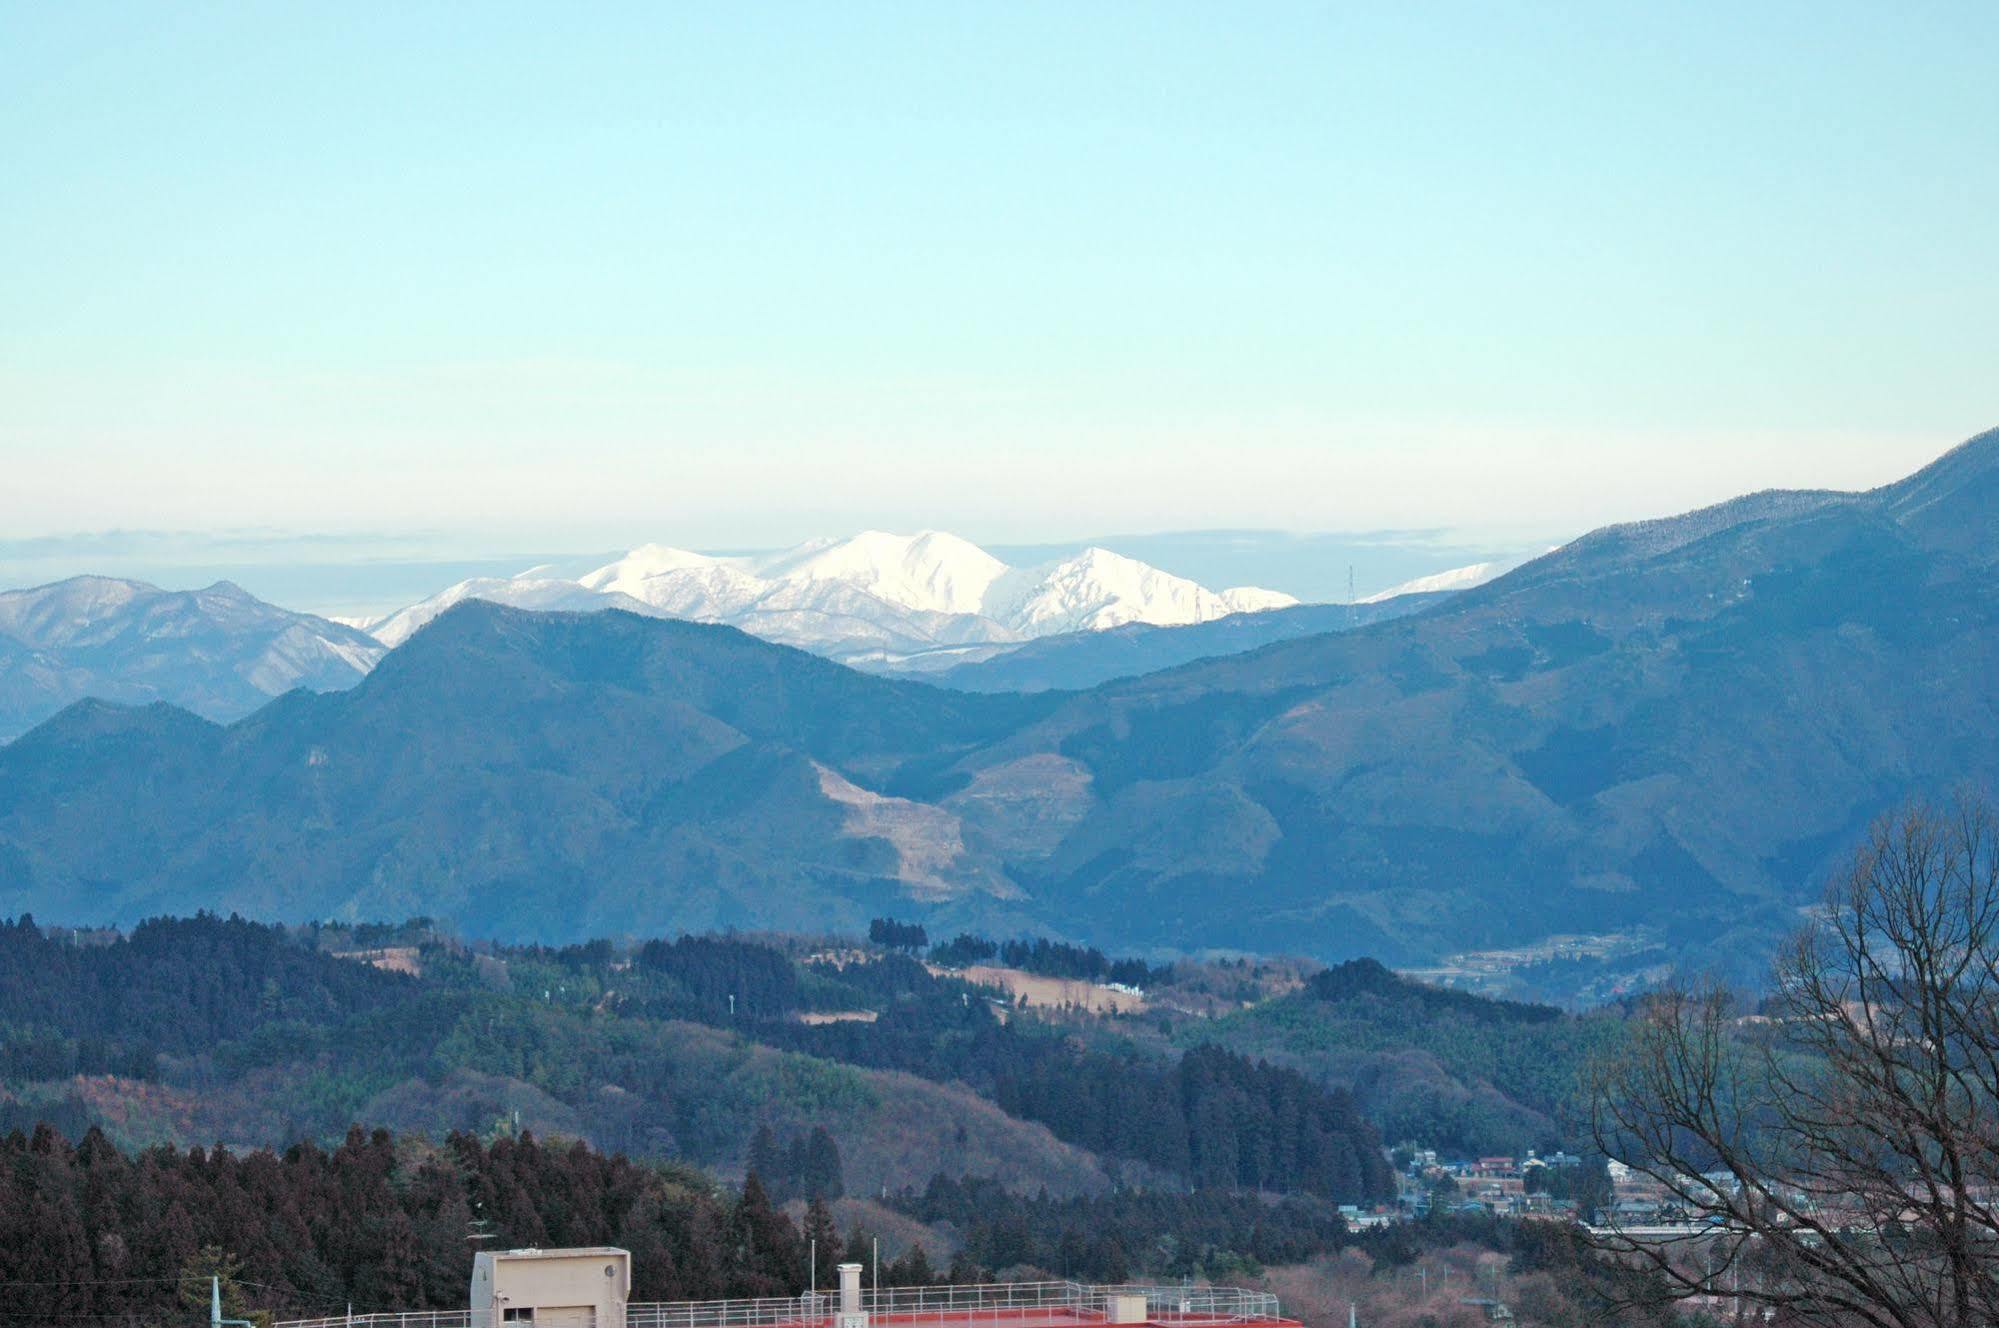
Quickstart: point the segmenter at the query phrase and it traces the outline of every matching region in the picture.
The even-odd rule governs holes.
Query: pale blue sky
[[[621,547],[645,539],[737,548],[863,528],[943,527],[995,543],[1063,540],[1108,530],[1442,528],[1528,541],[1779,484],[1857,486],[1889,480],[1999,418],[1999,5],[1967,4],[774,5],[54,4],[0,3],[0,525],[12,537],[117,529],[395,535],[472,553]]]

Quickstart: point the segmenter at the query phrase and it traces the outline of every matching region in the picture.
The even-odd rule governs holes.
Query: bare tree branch
[[[1612,1222],[1595,1243],[1652,1274],[1646,1284],[1676,1299],[1716,1294],[1719,1275],[1739,1302],[1779,1311],[1790,1322],[1887,1328],[1962,1328],[1999,1323],[1999,832],[1990,806],[1963,798],[1949,810],[1918,804],[1878,823],[1815,917],[1778,959],[1772,1021],[1747,1024],[1724,989],[1709,987],[1664,992],[1652,1002],[1628,1045],[1595,1068],[1593,1130],[1603,1150],[1650,1179],[1692,1219],[1682,1234],[1639,1236]]]

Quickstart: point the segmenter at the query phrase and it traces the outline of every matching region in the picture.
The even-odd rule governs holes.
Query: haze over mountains
[[[452,604],[475,598],[537,610],[623,609],[650,616],[729,622],[759,635],[881,671],[934,671],[994,658],[1029,640],[1097,632],[1122,624],[1199,624],[1296,603],[1287,595],[1247,588],[1218,592],[1096,548],[1027,569],[1011,568],[960,538],[934,532],[910,537],[870,533],[846,540],[821,540],[774,554],[718,558],[650,545],[572,580],[541,567],[512,577],[467,579],[410,607],[376,619],[334,621],[266,604],[226,581],[200,591],[172,592],[135,580],[85,575],[29,590],[0,593],[0,741],[6,741],[84,696],[133,703],[164,700],[214,720],[233,720],[295,686],[321,692],[353,686],[390,649]],[[1193,641],[1157,646],[1100,668],[1070,665],[1063,676],[1094,681],[1207,653]],[[1230,649],[1225,633],[1213,648]]]
[[[1389,622],[1295,639],[1075,693],[973,695],[867,675],[727,628],[615,613],[541,613],[468,602],[438,616],[349,692],[291,695],[226,728],[171,708],[81,704],[0,751],[0,910],[96,922],[211,906],[278,918],[440,916],[471,932],[551,939],[717,926],[849,927],[882,910],[993,931],[1035,926],[1122,948],[1227,946],[1409,961],[1569,932],[1642,931],[1672,955],[1755,965],[1870,817],[1907,792],[1999,779],[1999,433],[1984,434],[1902,482],[1867,493],[1762,493],[1680,517],[1601,530],[1490,583]]]
[[[383,642],[395,646],[450,605],[472,598],[530,608],[620,608],[661,616],[734,625],[768,640],[791,644],[852,664],[923,668],[991,656],[1018,642],[1061,633],[1101,630],[1130,623],[1177,626],[1296,604],[1289,595],[1248,586],[1218,592],[1100,548],[1028,568],[1013,568],[956,535],[933,531],[906,536],[871,531],[843,540],[819,540],[769,554],[719,557],[651,544],[573,580],[537,568],[512,578],[465,581],[367,626]]]
[[[295,687],[329,691],[353,685],[387,652],[382,643],[351,627],[269,605],[226,581],[196,591],[168,591],[137,581],[85,575],[38,588],[0,592],[0,741],[7,740],[84,696],[135,704],[167,700],[216,719],[236,719]]]

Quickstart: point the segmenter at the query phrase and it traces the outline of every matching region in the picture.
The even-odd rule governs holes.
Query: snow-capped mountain
[[[536,568],[512,578],[476,578],[458,582],[436,595],[384,617],[357,624],[386,648],[398,645],[440,613],[465,599],[481,599],[527,609],[550,611],[586,611],[617,607],[645,614],[650,607],[615,592],[598,592],[571,580],[542,577]]]
[[[1134,622],[1160,626],[1196,624],[1235,614],[1296,605],[1291,596],[1250,586],[1215,592],[1150,566],[1100,548],[1090,548],[1070,558],[1040,567],[1009,572],[995,581],[982,608],[1027,637],[1118,627]]]
[[[1461,591],[1481,585],[1518,566],[1522,560],[1518,558],[1506,561],[1488,561],[1475,563],[1416,578],[1369,596],[1362,597],[1358,602],[1364,604],[1376,604],[1402,595]]]
[[[1139,623],[1176,626],[1297,603],[1291,596],[1252,587],[1216,591],[1100,548],[1027,569],[1011,567],[959,536],[931,531],[907,536],[871,531],[843,540],[819,540],[770,554],[716,557],[652,543],[572,581],[534,569],[513,578],[464,582],[369,625],[376,638],[393,647],[453,603],[475,597],[527,608],[621,608],[662,616],[731,624],[759,636],[858,664],[895,668],[918,656],[947,652],[972,658],[1041,636]]]
[[[144,582],[84,575],[42,587],[0,592],[0,742],[9,739],[86,695],[126,703],[169,701],[215,720],[235,719],[292,688],[335,690],[356,684],[387,651],[383,643],[356,629],[274,606],[225,581],[195,591],[168,591]]]

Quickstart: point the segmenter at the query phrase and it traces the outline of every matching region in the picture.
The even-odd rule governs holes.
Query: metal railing
[[[862,1292],[861,1307],[873,1320],[920,1319],[947,1324],[997,1323],[1031,1312],[1074,1314],[1098,1320],[1102,1316],[1087,1314],[1090,1288],[1066,1281],[901,1287]],[[836,1293],[825,1291],[793,1298],[633,1304],[627,1307],[627,1328],[763,1328],[770,1325],[795,1325],[799,1328],[821,1328],[832,1323],[838,1309]]]
[[[1143,1294],[1146,1299],[1146,1318],[1153,1323],[1171,1322],[1232,1323],[1281,1319],[1278,1297],[1272,1293],[1222,1286],[1101,1286],[1086,1288],[1093,1298],[1093,1308],[1107,1314],[1110,1296]]]
[[[1147,1322],[1204,1326],[1281,1319],[1276,1295],[1234,1287],[1190,1286],[1089,1285],[1060,1281],[885,1288],[862,1293],[861,1306],[873,1323],[937,1325],[941,1328],[1004,1328],[1013,1323],[1065,1319],[1092,1326],[1111,1322],[1114,1298],[1143,1296]],[[672,1302],[634,1302],[625,1306],[624,1328],[834,1328],[838,1307],[836,1292],[823,1291],[794,1297]],[[280,1322],[274,1328],[504,1328],[489,1311],[450,1310],[374,1313]]]
[[[630,1303],[626,1308],[625,1328],[751,1328],[756,1325],[798,1325],[802,1328],[823,1328],[831,1323],[834,1307],[830,1294],[822,1292],[815,1295],[808,1293],[796,1297],[698,1301]]]
[[[467,1310],[419,1311],[358,1314],[302,1320],[284,1321],[273,1328],[340,1328],[350,1324],[358,1328],[366,1325],[370,1328],[490,1328],[492,1315],[484,1312],[475,1315]]]

